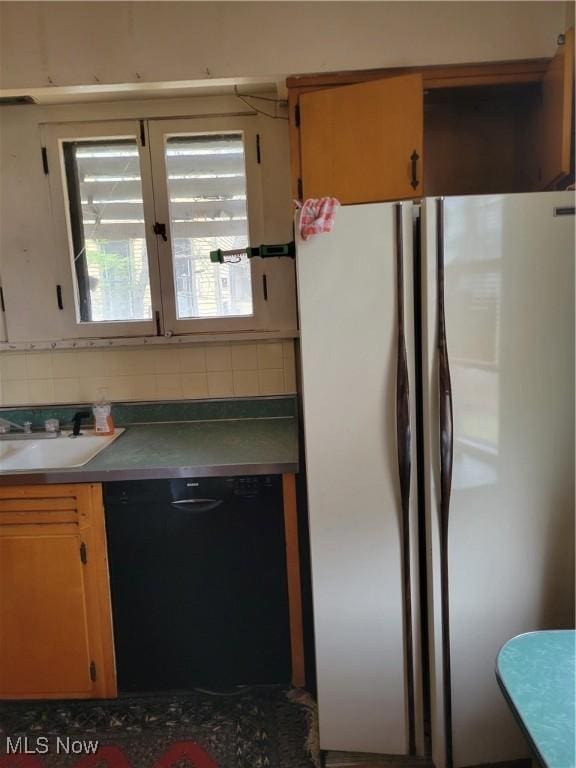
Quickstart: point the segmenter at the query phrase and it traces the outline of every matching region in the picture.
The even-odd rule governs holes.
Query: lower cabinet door
[[[103,509],[100,485],[59,485],[0,488],[0,698],[91,698],[116,696],[116,690]]]

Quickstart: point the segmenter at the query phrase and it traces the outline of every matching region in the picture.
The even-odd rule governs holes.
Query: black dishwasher
[[[186,689],[199,686],[220,689],[245,684],[285,683],[290,681],[290,647],[281,476],[253,476],[119,482],[106,484],[104,490],[118,684],[121,692]]]

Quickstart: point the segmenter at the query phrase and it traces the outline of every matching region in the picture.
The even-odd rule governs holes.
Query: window
[[[262,199],[256,119],[252,116],[216,118],[164,119],[45,126],[44,131],[49,157],[58,156],[58,171],[49,178],[55,223],[61,236],[61,258],[66,337],[100,337],[275,330],[294,326],[291,302],[281,295],[284,270],[270,260],[242,258],[235,264],[217,264],[210,261],[210,251],[243,248],[263,242]]]
[[[253,310],[249,262],[244,256],[239,264],[216,265],[210,261],[210,250],[244,248],[249,245],[244,141],[241,134],[171,136],[166,139],[165,150],[171,229],[173,234],[174,252],[173,266],[176,285],[177,318],[236,316],[251,315]]]
[[[65,141],[62,146],[68,192],[73,266],[76,281],[79,321],[94,322],[148,319],[152,317],[150,286],[138,146],[134,139],[106,140],[99,141]]]

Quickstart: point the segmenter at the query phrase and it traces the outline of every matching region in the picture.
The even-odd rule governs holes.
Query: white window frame
[[[63,321],[62,326],[64,338],[105,338],[143,336],[154,336],[157,330],[156,312],[162,313],[160,274],[158,264],[157,238],[146,223],[154,221],[154,204],[150,158],[146,147],[142,146],[139,120],[122,120],[92,123],[54,124],[44,128],[47,152],[51,162],[49,178],[51,201],[55,227],[63,296]],[[81,321],[73,257],[74,248],[72,238],[66,174],[64,164],[63,146],[66,142],[90,140],[118,139],[133,138],[138,146],[145,222],[145,234],[150,282],[152,317],[148,320],[102,322],[98,321]]]
[[[246,173],[249,241],[252,246],[267,242],[264,235],[262,176],[257,150],[259,124],[257,115],[233,116],[172,118],[161,117],[144,120],[113,120],[99,122],[43,124],[42,131],[50,165],[49,184],[59,259],[58,263],[64,298],[62,314],[63,339],[140,337],[219,334],[223,335],[278,332],[282,334],[295,328],[293,303],[288,295],[291,285],[286,280],[286,265],[279,259],[250,259],[253,311],[251,316],[177,319],[170,222],[169,199],[165,158],[165,142],[170,136],[178,135],[238,133],[243,135]],[[107,138],[135,138],[139,151],[152,308],[152,320],[104,322],[80,320],[75,272],[72,257],[71,226],[62,144],[69,141]],[[166,224],[167,241],[154,234],[152,227],[156,221]]]

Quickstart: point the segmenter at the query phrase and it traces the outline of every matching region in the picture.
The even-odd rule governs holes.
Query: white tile
[[[154,349],[147,348],[141,350],[131,351],[127,353],[127,363],[129,367],[129,373],[133,375],[140,374],[154,374],[156,370],[154,353]]]
[[[80,397],[80,382],[78,378],[64,378],[53,380],[54,398],[54,402],[59,403],[68,403],[75,404],[81,402]]]
[[[208,379],[206,373],[181,373],[182,394],[184,398],[194,398],[207,397],[209,393],[208,390]]]
[[[6,356],[3,357],[2,374],[3,381],[19,380],[23,380],[27,378],[26,362],[26,358],[24,354],[17,354],[9,352],[10,353],[1,353]]]
[[[106,385],[107,395],[106,397],[112,401],[118,402],[131,399],[132,393],[132,377],[128,376],[110,376]]]
[[[270,343],[264,343],[258,344],[258,364],[260,369],[275,369],[282,368],[283,364],[283,351],[281,342],[274,342]]]
[[[236,344],[231,347],[232,353],[232,367],[234,371],[253,371],[258,369],[258,352],[256,344]]]
[[[234,393],[237,396],[255,396],[260,395],[258,371],[247,370],[233,371]]]
[[[50,404],[54,402],[54,395],[53,380],[51,379],[33,379],[28,382],[29,398],[29,402],[33,404]]]
[[[102,372],[104,375],[113,377],[127,375],[133,372],[130,369],[130,354],[125,350],[118,349],[120,350],[110,350],[102,352]]]
[[[206,348],[206,366],[208,371],[230,371],[232,368],[232,358],[230,346],[217,345]]]
[[[286,340],[282,342],[283,356],[284,360],[291,361],[294,365],[295,357],[295,346],[293,340]]]
[[[152,374],[145,374],[131,377],[131,399],[136,400],[154,400],[157,396],[156,376]]]
[[[100,376],[96,376],[91,378],[79,378],[80,396],[81,402],[92,403],[96,402],[102,396],[110,400],[110,394],[108,390],[109,384],[109,379],[106,377]]]
[[[259,370],[259,376],[260,394],[283,394],[285,385],[284,382],[284,370],[282,369]]]
[[[295,370],[293,365],[285,365],[284,374],[285,394],[292,394],[296,393],[297,389]]]
[[[179,399],[182,395],[182,386],[179,374],[156,374],[157,399]]]
[[[158,374],[163,374],[178,373],[180,370],[180,364],[178,350],[175,346],[167,349],[155,349],[153,352],[155,368],[155,372]]]
[[[52,378],[52,367],[51,352],[39,352],[35,353],[26,353],[26,371],[28,379],[48,379]]]
[[[215,371],[208,373],[208,383],[209,395],[215,397],[223,397],[232,396],[234,392],[233,376],[232,371]]]
[[[204,347],[200,345],[193,347],[188,347],[179,349],[180,369],[182,373],[197,373],[206,371],[206,351]]]
[[[105,376],[103,352],[98,349],[87,349],[77,351],[77,376],[80,378],[86,378],[101,377]]]
[[[3,405],[24,405],[29,404],[28,382],[25,380],[10,379],[10,380],[3,381]]]
[[[52,374],[54,379],[65,378],[77,378],[79,369],[78,364],[78,353],[74,350],[69,351],[56,351],[52,353]]]

